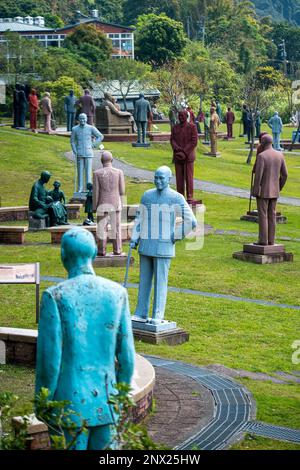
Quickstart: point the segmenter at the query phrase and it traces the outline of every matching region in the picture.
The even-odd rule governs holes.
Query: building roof
[[[111,23],[103,22],[96,18],[88,18],[86,19],[82,19],[81,21],[67,25],[61,28],[59,28],[55,31],[61,31],[79,26],[83,24],[92,23],[97,23],[101,25],[113,26],[114,27],[125,29],[131,31],[135,31],[136,28],[132,27],[125,26],[117,24]]]
[[[102,100],[104,97],[104,93],[107,92],[114,96],[117,99],[121,100],[122,96],[120,88],[120,83],[117,79],[112,81],[108,81],[96,83],[94,82],[91,83],[91,94],[95,100]],[[161,93],[158,89],[145,87],[137,80],[133,85],[128,95],[127,94],[127,99],[138,98],[140,93],[144,93],[145,96],[150,97],[159,97]],[[124,89],[124,93],[126,93],[126,83],[123,87]]]
[[[32,25],[18,22],[0,22],[0,33],[7,32],[5,31],[22,32],[35,32],[44,31],[42,32],[52,31],[52,28],[48,28],[36,25]]]

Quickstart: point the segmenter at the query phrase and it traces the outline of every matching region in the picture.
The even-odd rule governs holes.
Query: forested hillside
[[[286,20],[292,23],[300,24],[300,0],[252,0],[256,7],[258,14],[262,16],[271,16],[274,20],[279,21]]]

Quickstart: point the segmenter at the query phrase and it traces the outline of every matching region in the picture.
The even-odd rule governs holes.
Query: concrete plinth
[[[252,211],[248,211],[246,215],[241,216],[240,220],[244,221],[255,222],[253,223],[258,223],[258,211],[256,210]],[[280,212],[277,212],[276,217],[276,223],[279,224],[283,224],[287,223],[287,217],[283,216]]]
[[[143,148],[148,148],[150,147],[150,143],[140,143],[134,142],[136,143],[132,143],[132,147]]]
[[[205,156],[216,157],[221,157],[221,153],[217,152],[217,153],[206,152],[208,153],[204,153]]]
[[[158,344],[165,343],[171,345],[177,345],[182,344],[189,341],[189,333],[179,328],[159,333],[151,332],[133,328],[134,339],[147,343],[154,344]]]
[[[271,264],[285,262],[293,262],[293,253],[286,253],[284,245],[268,245],[268,246],[249,244],[245,244],[242,251],[233,253],[233,258],[243,261],[250,262],[257,264]]]
[[[93,264],[94,267],[99,267],[103,268],[108,267],[125,267],[127,262],[127,256],[126,254],[122,255],[115,255],[112,253],[110,253],[105,256],[98,256],[94,259]],[[134,259],[132,256],[130,259],[130,265],[134,265]]]
[[[46,230],[47,228],[47,226],[46,219],[38,219],[33,217],[33,213],[34,212],[30,211],[28,213],[29,231],[35,231]]]
[[[162,333],[168,331],[172,331],[177,329],[177,325],[176,322],[166,321],[168,320],[163,320],[159,323],[157,324],[153,324],[147,321],[148,322],[141,322],[133,320],[132,321],[132,327],[137,330],[150,332],[153,333]]]

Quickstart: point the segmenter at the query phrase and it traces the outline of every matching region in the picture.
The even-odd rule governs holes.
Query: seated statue
[[[31,211],[31,216],[35,219],[45,220],[46,227],[57,225],[61,225],[62,209],[60,206],[64,206],[58,201],[54,202],[52,195],[53,191],[49,191],[43,186],[50,180],[51,174],[47,171],[43,171],[41,174],[40,179],[36,181],[32,187],[29,202],[29,211]]]
[[[52,199],[53,201],[52,208],[54,219],[55,219],[51,225],[68,225],[67,216],[67,211],[65,205],[65,197],[64,193],[60,188],[61,184],[58,180],[53,183],[54,188],[51,192],[50,190],[48,194]]]
[[[104,133],[117,133],[114,131],[118,131],[118,133],[134,133],[134,119],[131,113],[127,111],[121,111],[120,107],[117,103],[115,98],[108,93],[104,93],[104,100],[102,104],[96,109],[96,125],[99,130]]]

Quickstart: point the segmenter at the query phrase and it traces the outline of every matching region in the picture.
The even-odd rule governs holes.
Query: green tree
[[[50,13],[46,13],[44,16],[45,20],[45,25],[50,28],[60,28],[64,26],[64,22],[63,21],[58,15]]]
[[[101,81],[98,85],[103,91],[109,89],[111,93],[121,95],[123,100],[125,110],[127,110],[126,101],[127,95],[134,89],[139,88],[141,89],[146,86],[150,78],[151,66],[135,60],[121,59],[111,59],[104,63],[99,67],[98,72],[100,75]]]
[[[98,64],[110,58],[112,51],[112,43],[106,36],[104,33],[96,29],[94,25],[83,24],[75,28],[74,32],[68,35],[64,42],[64,47],[89,61],[91,69],[94,70],[98,67]]]
[[[171,19],[164,14],[158,15],[154,14],[145,15],[139,16],[137,23],[136,48],[137,57],[142,61],[150,63],[156,67],[176,59],[181,56],[187,42],[182,23]]]
[[[168,16],[173,19],[180,19],[180,0],[139,0],[138,2],[135,0],[125,0],[124,9],[124,17],[125,21],[129,24],[135,23],[140,15],[153,13],[158,14],[164,13]]]
[[[277,87],[282,86],[284,82],[284,78],[283,74],[272,67],[270,66],[262,66],[257,68],[256,73],[256,78],[258,85],[262,87],[263,88],[268,89],[272,87]]]

